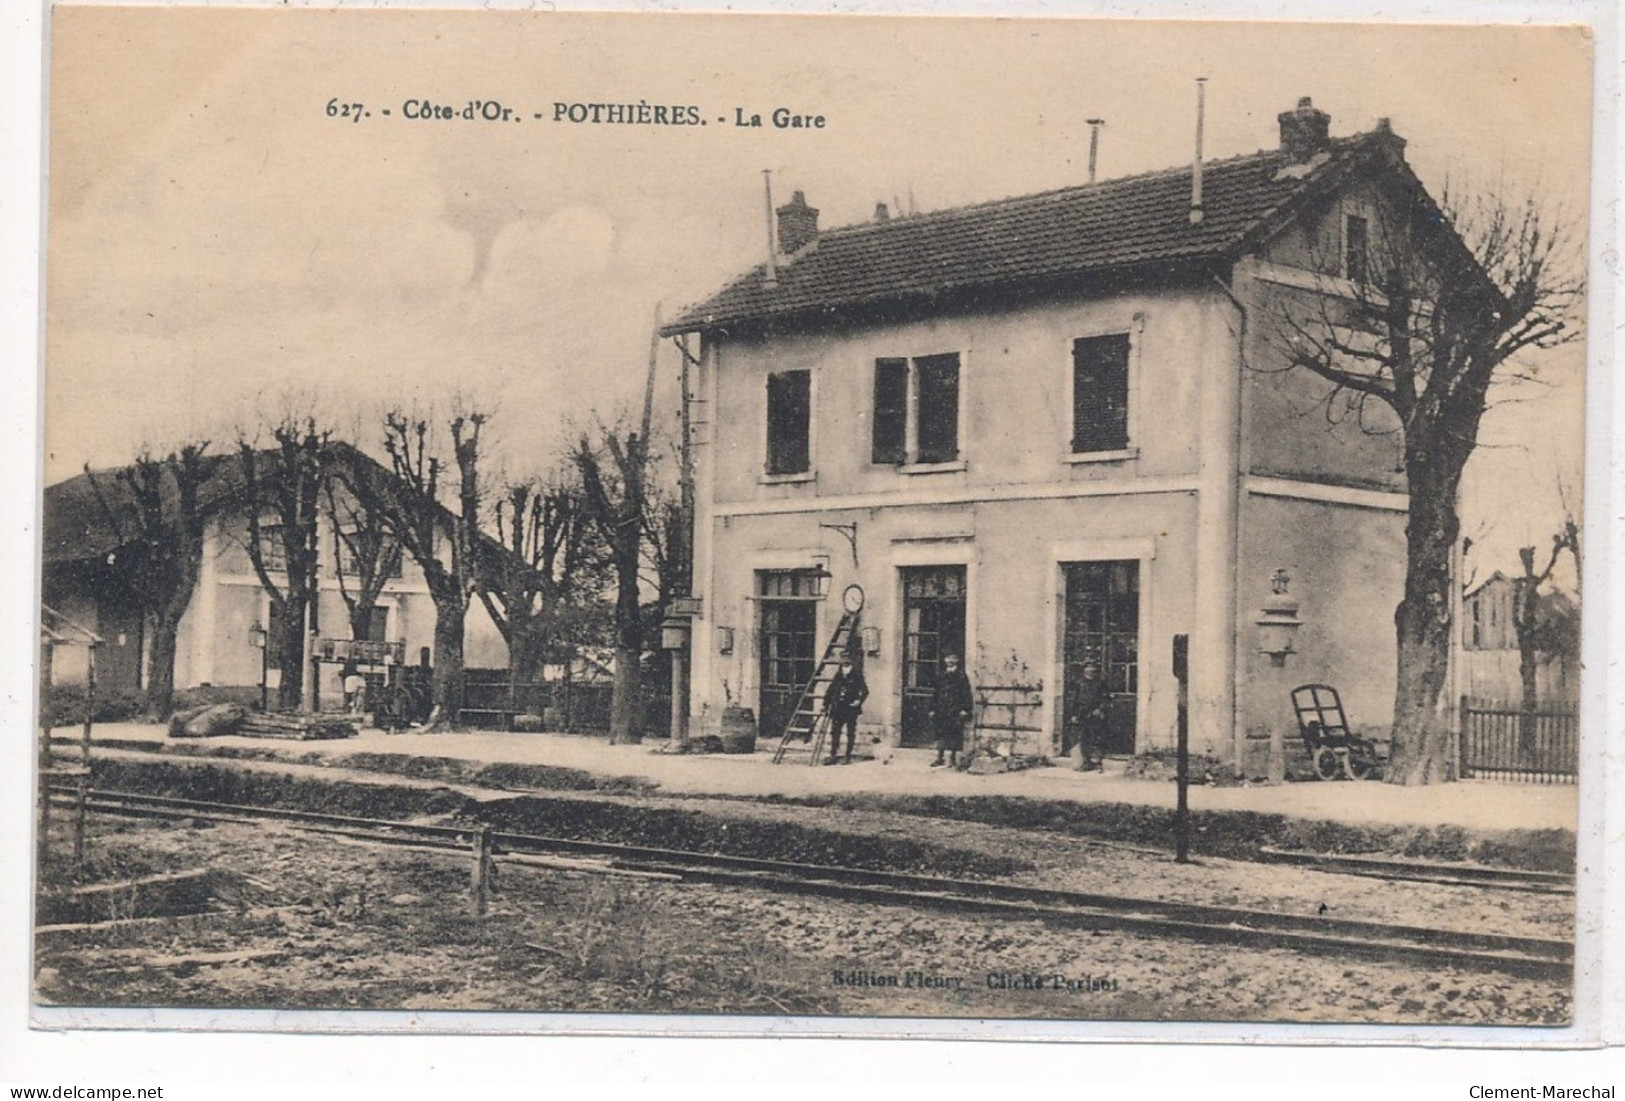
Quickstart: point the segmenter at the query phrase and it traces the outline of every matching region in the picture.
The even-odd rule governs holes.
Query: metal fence
[[[1547,707],[1526,712],[1516,703],[1461,698],[1460,775],[1464,778],[1482,778],[1538,783],[1576,783],[1579,751],[1579,724],[1577,711]]]
[[[465,669],[464,705],[459,717],[464,724],[509,729],[515,714],[540,716],[550,731],[576,733],[606,733],[610,727],[612,687],[609,683],[578,684],[562,682],[510,685],[507,669]],[[669,697],[645,685],[642,728],[646,736],[665,734],[670,708]]]

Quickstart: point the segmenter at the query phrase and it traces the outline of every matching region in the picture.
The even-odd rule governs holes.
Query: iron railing
[[[1579,724],[1577,711],[1548,706],[1526,711],[1516,703],[1461,698],[1460,775],[1464,778],[1480,778],[1539,783],[1571,784],[1577,781],[1579,750]]]

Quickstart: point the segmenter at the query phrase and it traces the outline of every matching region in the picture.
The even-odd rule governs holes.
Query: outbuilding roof
[[[1064,280],[1171,271],[1240,254],[1287,222],[1305,196],[1334,189],[1361,166],[1401,162],[1402,141],[1385,128],[1327,142],[1320,155],[1298,164],[1280,149],[1204,163],[1202,219],[1191,222],[1191,168],[1187,166],[942,211],[826,230],[797,255],[779,258],[775,282],[768,283],[763,263],[664,326],[664,334],[817,323],[820,317],[877,307],[928,307],[981,291],[1014,290]]]

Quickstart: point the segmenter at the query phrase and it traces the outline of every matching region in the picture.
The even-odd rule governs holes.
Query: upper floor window
[[[260,523],[259,528],[259,552],[261,561],[268,572],[286,572],[285,526],[279,523]]]
[[[1078,338],[1073,345],[1073,421],[1071,449],[1074,454],[1125,450],[1129,446],[1128,417],[1130,338],[1127,333]]]
[[[960,407],[960,360],[957,352],[913,358],[882,358],[875,363],[872,431],[872,462],[888,464],[933,464],[954,462],[960,458],[959,431]]]
[[[337,572],[347,578],[357,578],[361,576],[363,561],[371,559],[378,574],[386,578],[399,579],[404,576],[404,563],[401,545],[386,536],[375,544],[376,535],[369,538],[369,533],[353,527],[346,527],[340,531],[337,541]]]
[[[806,370],[792,370],[769,374],[767,384],[767,454],[766,473],[770,475],[786,475],[807,473],[810,469],[810,372]]]
[[[1350,214],[1345,220],[1344,249],[1344,276],[1355,283],[1364,283],[1368,281],[1369,271],[1369,225],[1366,217]]]

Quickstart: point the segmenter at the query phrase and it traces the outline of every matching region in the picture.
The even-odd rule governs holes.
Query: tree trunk
[[[546,647],[540,617],[527,617],[513,620],[509,638],[510,656],[510,670],[513,683],[519,686],[533,685],[541,682]]]
[[[642,712],[642,687],[641,648],[630,648],[619,644],[616,649],[616,666],[612,687],[610,725],[610,744],[637,744],[641,742]]]
[[[160,616],[154,617],[146,695],[146,709],[150,717],[160,721],[167,720],[174,710],[175,671],[179,617]]]
[[[1520,645],[1520,674],[1522,693],[1519,727],[1519,746],[1523,753],[1533,755],[1536,744],[1537,716],[1538,708],[1537,655],[1532,644]]]
[[[367,639],[371,629],[372,617],[375,605],[357,602],[348,607],[348,616],[351,635],[351,639],[359,641]]]
[[[610,744],[638,744],[642,736],[642,670],[641,663],[643,647],[638,559],[639,543],[631,542],[616,549],[618,583],[615,619],[616,657],[612,696]]]
[[[303,705],[303,691],[306,661],[309,656],[305,652],[306,644],[305,601],[290,595],[281,602],[279,639],[275,640],[280,666],[280,679],[277,694],[277,709],[283,711],[299,711]]]
[[[1450,559],[1460,530],[1454,502],[1455,480],[1446,477],[1442,484],[1413,477],[1407,526],[1407,564],[1404,595],[1395,613],[1398,663],[1391,752],[1385,779],[1391,783],[1416,786],[1453,779],[1449,733],[1437,710],[1447,677],[1453,623],[1451,601],[1453,578]]]
[[[466,610],[460,601],[436,602],[436,620],[434,632],[433,675],[432,681],[434,708],[439,718],[437,725],[452,725],[458,722],[464,699],[464,625]]]

